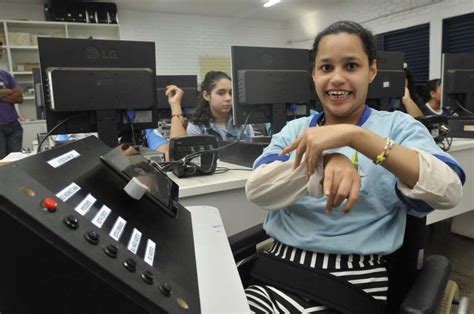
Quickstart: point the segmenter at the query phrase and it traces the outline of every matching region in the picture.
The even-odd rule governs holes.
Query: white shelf
[[[37,50],[38,48],[38,46],[10,46],[9,48],[12,50]]]
[[[69,38],[86,38],[90,36],[96,39],[101,39],[120,40],[120,24],[101,24],[70,22],[36,21],[0,20],[0,37],[6,38],[3,42],[4,46],[0,46],[0,53],[4,54],[0,62],[0,67],[7,70],[14,75],[18,83],[32,83],[33,80],[32,71],[16,71],[18,65],[29,63],[39,64],[39,59],[38,48],[36,44],[36,39],[42,37]],[[34,96],[24,96],[25,103],[18,107],[22,116],[28,120],[36,120],[36,114],[34,100]],[[10,37],[11,33],[23,33],[30,34],[31,43],[26,35],[25,41],[12,41]],[[15,43],[21,43],[26,44],[21,46]]]
[[[13,75],[32,75],[32,71],[13,71],[13,73],[12,71]]]

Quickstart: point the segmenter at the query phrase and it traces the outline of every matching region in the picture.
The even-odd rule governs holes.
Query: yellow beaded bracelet
[[[383,163],[385,161],[389,154],[395,143],[393,140],[388,137],[386,139],[386,143],[381,153],[378,155],[377,156],[374,162],[375,164],[379,165]]]

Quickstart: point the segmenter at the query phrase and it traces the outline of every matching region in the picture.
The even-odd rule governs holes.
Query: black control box
[[[2,250],[0,262],[0,312],[5,313],[163,313],[189,313],[200,312],[200,306],[191,216],[189,212],[176,201],[172,200],[173,213],[163,205],[165,201],[157,201],[150,197],[143,197],[139,200],[133,199],[122,190],[128,180],[99,159],[111,150],[94,136],[43,152],[0,168],[0,235]],[[173,185],[166,176],[160,176],[160,185]]]

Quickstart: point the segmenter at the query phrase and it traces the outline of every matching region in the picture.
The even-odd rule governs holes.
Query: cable
[[[469,114],[474,115],[474,113],[469,110],[461,105],[457,99],[456,102],[456,103],[459,108],[461,108],[461,109]]]
[[[49,131],[41,141],[38,146],[37,153],[39,153],[41,152],[41,148],[46,139],[57,129],[66,122],[74,118],[81,117],[84,115],[82,114],[76,114],[78,115],[73,115],[68,117],[57,124]]]

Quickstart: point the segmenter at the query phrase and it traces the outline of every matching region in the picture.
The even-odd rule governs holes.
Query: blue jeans
[[[23,128],[19,122],[17,121],[7,124],[0,124],[0,159],[2,159],[7,155],[12,152],[17,152],[21,151],[22,145]]]

